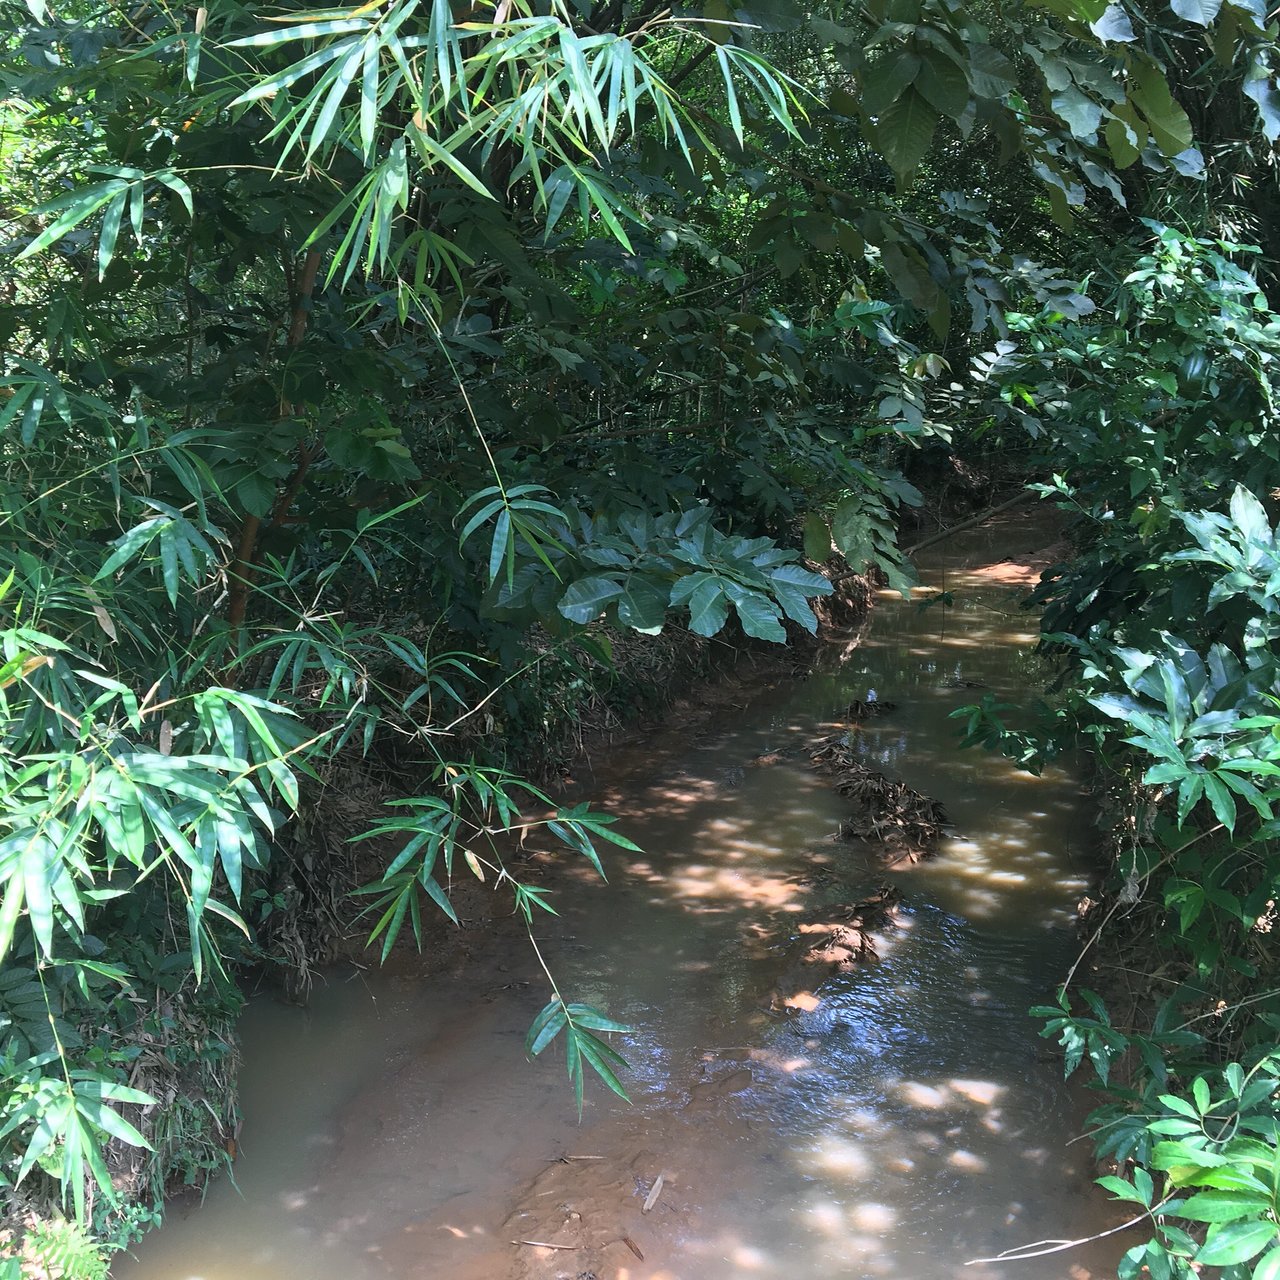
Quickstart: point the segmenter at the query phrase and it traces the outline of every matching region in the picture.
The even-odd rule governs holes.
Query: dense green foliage
[[[1280,322],[1232,246],[1153,224],[1153,244],[1087,320],[1012,314],[1009,325],[1021,340],[987,367],[1010,412],[1046,449],[1043,491],[1075,516],[1078,556],[1047,574],[1036,595],[1043,607],[1041,649],[1057,658],[1062,675],[1033,732],[1009,728],[1006,709],[989,703],[964,710],[970,740],[996,744],[1033,767],[1053,751],[1086,740],[1116,807],[1115,853],[1106,906],[1089,925],[1142,939],[1124,952],[1131,976],[1150,971],[1122,1016],[1085,984],[1039,1012],[1064,1048],[1069,1073],[1087,1060],[1109,1100],[1093,1113],[1098,1153],[1119,1168],[1103,1185],[1150,1214],[1153,1236],[1126,1253],[1120,1275],[1192,1276],[1192,1266],[1224,1266],[1226,1275],[1274,1276],[1280,1268],[1276,1089],[1280,1078],[1280,996],[1271,934],[1280,882],[1276,777],[1280,775],[1280,579],[1273,499],[1280,469],[1277,405]]]
[[[0,1179],[13,1211],[57,1205],[117,1243],[148,1223],[167,1183],[201,1181],[220,1160],[229,1117],[184,1104],[229,1073],[238,968],[279,959],[279,926],[302,882],[289,834],[348,761],[371,758],[407,792],[366,832],[368,929],[382,953],[452,907],[455,874],[506,890],[531,929],[549,903],[510,858],[515,838],[557,845],[599,867],[598,841],[628,845],[589,809],[561,810],[524,776],[579,695],[605,684],[618,639],[681,627],[775,642],[816,623],[809,601],[831,587],[807,565],[833,552],[909,587],[894,525],[947,458],[1001,456],[1087,518],[1081,558],[1045,584],[1045,626],[1065,668],[1050,735],[1010,735],[991,706],[971,712],[971,737],[1002,741],[1030,761],[1084,733],[1141,799],[1128,877],[1172,914],[1196,999],[1217,999],[1222,971],[1266,982],[1246,953],[1270,902],[1274,708],[1273,362],[1279,329],[1226,237],[1269,234],[1269,153],[1280,125],[1267,15],[1255,4],[1178,0],[1171,10],[1077,0],[992,11],[947,0],[882,0],[809,12],[782,0],[745,5],[396,2],[262,15],[226,0],[191,10],[0,3],[0,160],[7,239],[0,249],[3,739],[0,816]],[[1125,1184],[1152,1205],[1147,1167],[1164,1175],[1151,1273],[1182,1274],[1199,1245],[1174,1220],[1214,1222],[1202,1260],[1225,1259],[1224,1233],[1266,1248],[1275,1213],[1244,1197],[1240,1218],[1199,1218],[1177,1190],[1205,1169],[1260,1170],[1256,1140],[1274,1140],[1266,1003],[1249,987],[1237,1037],[1186,1037],[1178,992],[1145,1038],[1061,1011],[1053,1026],[1103,1067],[1132,1045],[1146,1066],[1104,1119],[1106,1154],[1139,1168]],[[531,1054],[559,1041],[580,1106],[586,1066],[619,1091],[609,1016],[563,996],[549,972],[550,1000],[528,1035]],[[162,1108],[138,1087],[151,1056],[168,1064]],[[1166,1128],[1193,1104],[1199,1135]]]

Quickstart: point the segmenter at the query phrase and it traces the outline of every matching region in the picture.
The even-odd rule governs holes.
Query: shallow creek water
[[[1068,1089],[1025,1009],[1047,998],[1073,957],[1072,909],[1088,878],[1089,812],[1075,779],[1060,770],[1037,780],[986,754],[959,751],[948,711],[988,690],[1014,696],[1026,686],[1031,621],[1017,609],[1020,569],[997,561],[1035,549],[1045,536],[1017,518],[953,540],[923,571],[928,587],[955,592],[955,607],[922,609],[886,594],[859,646],[830,644],[807,679],[741,685],[736,705],[598,758],[576,788],[614,813],[645,854],[608,856],[608,887],[579,872],[546,874],[562,916],[538,922],[546,958],[573,997],[602,1005],[637,1029],[619,1044],[629,1061],[630,1108],[592,1082],[579,1125],[556,1047],[530,1066],[522,1036],[547,993],[527,944],[511,927],[477,921],[475,951],[423,981],[412,970],[331,975],[305,1011],[256,1000],[244,1017],[243,1130],[235,1180],[213,1187],[202,1207],[175,1207],[166,1226],[113,1268],[115,1280],[755,1280],[1106,1277],[1123,1247],[1116,1239],[1018,1264],[965,1263],[1032,1240],[1085,1236],[1115,1220],[1092,1184],[1086,1144],[1069,1145],[1087,1103]],[[807,763],[806,746],[841,727],[844,707],[872,692],[897,710],[866,721],[854,739],[866,761],[943,802],[955,827],[935,861],[888,872],[864,844],[833,838],[849,807]],[[876,937],[881,959],[845,973],[800,964],[799,921],[889,885],[903,894],[895,923]],[[649,1214],[643,1204],[659,1174],[664,1183]]]

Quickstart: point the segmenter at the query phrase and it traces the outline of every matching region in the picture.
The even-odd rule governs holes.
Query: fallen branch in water
[[[953,535],[978,525],[996,515],[1038,496],[1030,491],[1023,491],[1013,498],[926,538],[902,550],[904,555],[911,555],[922,549],[944,540]]]
[[[1096,1234],[1072,1240],[1042,1240],[1007,1250],[995,1256],[971,1259],[965,1262],[965,1266],[978,1264],[1025,1260],[1068,1250],[1127,1230],[1150,1218],[1166,1204],[1171,1197],[1167,1197],[1162,1201],[1120,1225]]]
[[[578,1251],[582,1246],[576,1246],[552,1243],[533,1240],[512,1240],[512,1244],[562,1251]]]

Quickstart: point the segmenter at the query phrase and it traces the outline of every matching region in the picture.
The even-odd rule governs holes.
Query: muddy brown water
[[[948,711],[984,691],[1015,696],[1027,686],[1032,623],[1016,606],[1044,533],[1015,517],[930,553],[925,584],[956,593],[951,610],[883,597],[860,644],[832,643],[809,678],[754,688],[692,730],[671,729],[597,759],[578,787],[613,812],[645,853],[607,856],[608,887],[585,875],[548,875],[561,916],[538,922],[545,956],[573,997],[602,1005],[636,1029],[622,1040],[631,1107],[593,1083],[579,1124],[558,1057],[525,1061],[523,1034],[548,994],[526,942],[479,927],[473,958],[425,981],[374,971],[331,975],[305,1011],[257,1000],[244,1016],[243,1129],[235,1182],[214,1186],[202,1206],[186,1206],[112,1269],[114,1280],[774,1280],[1104,1277],[1114,1274],[1118,1237],[1022,1263],[972,1263],[1028,1241],[1085,1237],[1117,1220],[1092,1182],[1086,1142],[1072,1143],[1088,1102],[1069,1089],[1025,1010],[1048,995],[1074,957],[1072,910],[1089,877],[1090,813],[1077,779],[1060,770],[1036,779],[989,755],[959,751]],[[848,806],[806,762],[805,745],[840,728],[843,707],[872,695],[897,709],[867,722],[854,739],[866,762],[943,801],[955,826],[935,861],[886,873],[873,849],[833,838]],[[875,938],[881,959],[842,973],[802,962],[806,923],[891,883],[903,896],[894,922]]]

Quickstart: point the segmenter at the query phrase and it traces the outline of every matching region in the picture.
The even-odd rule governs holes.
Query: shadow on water
[[[594,1089],[579,1127],[559,1062],[524,1063],[522,1034],[546,995],[528,948],[484,945],[464,968],[426,984],[377,973],[332,982],[307,1012],[257,1004],[245,1019],[245,1133],[236,1189],[217,1186],[204,1207],[180,1214],[112,1272],[120,1280],[336,1280],[563,1277],[603,1280],[826,1280],[837,1277],[1070,1277],[1106,1276],[1122,1248],[1115,1240],[1013,1266],[964,1263],[1041,1237],[1081,1237],[1114,1220],[1094,1188],[1084,1143],[1068,1146],[1083,1112],[1024,1011],[1048,995],[1072,958],[1071,910],[1088,877],[1087,814],[1075,779],[1061,771],[1035,779],[997,758],[958,750],[949,710],[983,692],[1014,696],[1025,686],[1028,619],[1017,610],[1018,588],[966,568],[992,558],[980,535],[951,547],[926,579],[957,596],[954,610],[884,598],[865,642],[801,681],[762,691],[697,734],[667,733],[599,760],[580,792],[611,810],[646,853],[610,857],[606,890],[582,866],[556,875],[562,916],[541,922],[544,951],[578,998],[604,1005],[637,1029],[626,1041],[632,1108]],[[841,728],[851,699],[894,701],[893,713],[867,720],[853,740],[865,762],[944,802],[955,828],[934,861],[887,873],[871,848],[834,838],[847,805],[806,762],[806,745]],[[902,894],[894,924],[876,935],[880,960],[843,973],[795,967],[804,920],[890,883]],[[665,1181],[650,1215],[641,1206],[659,1173]],[[1002,548],[1027,532],[1015,522],[999,533]],[[781,974],[800,975],[778,998]]]

